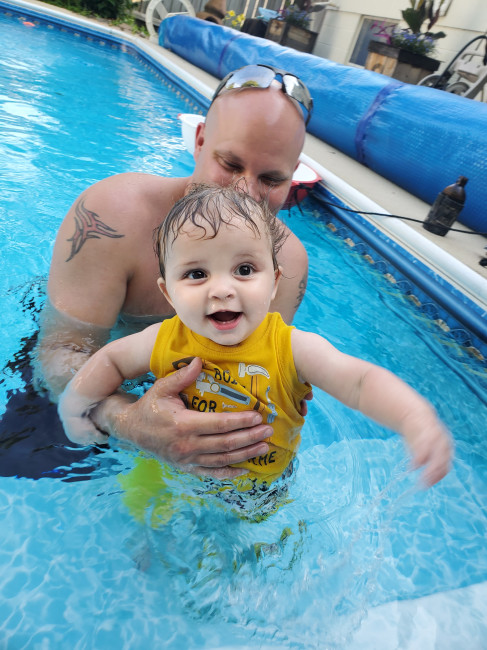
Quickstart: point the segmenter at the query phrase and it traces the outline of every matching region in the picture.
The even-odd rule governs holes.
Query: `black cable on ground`
[[[407,221],[410,221],[423,224],[423,220],[408,217],[400,215],[379,213],[377,212],[371,212],[344,207],[343,205],[336,204],[323,198],[317,193],[313,189],[309,189],[309,195],[315,200],[324,205],[326,205],[350,212],[362,215],[389,217],[395,218]],[[448,231],[485,236],[487,236],[487,232],[467,231],[460,229],[449,227]]]

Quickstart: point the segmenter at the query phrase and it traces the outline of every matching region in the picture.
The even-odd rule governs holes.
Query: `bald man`
[[[224,185],[243,177],[249,193],[258,200],[266,200],[276,213],[285,201],[304,141],[305,121],[295,83],[303,90],[301,82],[290,74],[286,91],[283,75],[270,66],[244,66],[241,78],[245,80],[254,69],[274,77],[267,87],[252,82],[220,84],[204,123],[198,124],[195,140],[195,170],[188,178],[169,178],[137,173],[127,173],[108,178],[88,188],[74,203],[60,227],[54,248],[48,284],[48,303],[43,312],[38,357],[44,384],[55,402],[72,375],[94,351],[105,343],[112,327],[118,323],[120,336],[173,315],[173,311],[157,288],[158,262],[153,250],[153,232],[176,201],[182,197],[193,182]],[[167,378],[158,380],[140,399],[122,392],[112,395],[90,414],[101,434],[93,443],[106,441],[106,435],[129,441],[165,461],[188,470],[218,477],[234,477],[242,471],[227,466],[266,453],[269,448],[264,441],[273,431],[261,422],[259,413],[200,413],[186,409],[178,394],[199,375],[199,365],[193,364]],[[290,232],[278,258],[284,273],[271,311],[279,311],[287,322],[291,322],[304,294],[307,277],[307,257],[303,244]]]

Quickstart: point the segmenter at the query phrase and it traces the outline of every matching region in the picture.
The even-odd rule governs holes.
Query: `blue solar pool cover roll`
[[[341,65],[313,55],[301,53],[273,42],[187,16],[173,16],[162,22],[159,37],[159,44],[218,78],[243,65],[260,62],[269,63],[298,75],[307,83],[316,107],[308,129],[311,133],[369,167],[374,171],[431,204],[439,192],[463,175],[468,177],[467,200],[459,220],[477,232],[487,232],[487,212],[485,208],[487,181],[487,105],[442,91],[403,83],[373,72]]]

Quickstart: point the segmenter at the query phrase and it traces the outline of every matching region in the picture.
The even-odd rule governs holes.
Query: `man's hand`
[[[234,478],[247,472],[239,468],[233,468],[228,465],[248,460],[253,457],[267,453],[268,445],[262,441],[272,435],[272,427],[262,424],[261,415],[253,411],[227,414],[223,413],[204,413],[188,410],[178,394],[195,381],[202,369],[201,359],[194,359],[190,364],[168,377],[157,380],[145,395],[135,402],[128,404],[121,394],[111,396],[92,411],[91,416],[97,427],[120,439],[127,440],[167,462],[189,472],[208,475],[218,478]]]

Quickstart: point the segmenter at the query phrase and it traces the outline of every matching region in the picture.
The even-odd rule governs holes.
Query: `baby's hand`
[[[87,415],[82,417],[75,417],[61,418],[66,436],[73,442],[79,445],[87,446],[94,444],[106,444],[107,442],[108,436],[96,428]]]
[[[84,446],[99,443],[104,444],[107,440],[107,436],[97,429],[89,417],[88,410],[88,406],[85,400],[79,396],[69,383],[60,397],[58,405],[58,413],[67,437],[74,443]]]
[[[420,424],[416,427],[414,432],[405,436],[410,449],[414,468],[425,467],[422,479],[426,486],[429,487],[441,480],[447,474],[451,468],[452,454],[452,444],[451,435],[441,421],[434,416],[433,418],[428,418],[426,422]]]

